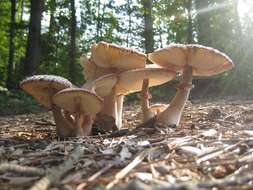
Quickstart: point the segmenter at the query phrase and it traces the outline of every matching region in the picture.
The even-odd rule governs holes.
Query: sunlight
[[[250,11],[250,9],[253,5],[253,1],[251,0],[239,0],[238,5],[238,11],[240,18],[244,17],[246,13],[249,13]]]
[[[222,9],[224,8],[232,5],[232,2],[228,2],[224,3],[214,4],[214,5],[210,7],[206,7],[202,9],[198,10],[197,11],[198,14],[201,14],[215,10]]]

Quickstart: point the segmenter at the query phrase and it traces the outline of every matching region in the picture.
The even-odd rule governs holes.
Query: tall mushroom
[[[53,102],[58,106],[71,113],[75,115],[75,117],[77,133],[80,136],[85,136],[90,135],[92,127],[93,122],[95,118],[95,115],[101,110],[103,102],[101,98],[91,91],[80,88],[69,88],[61,91],[57,93],[53,96]]]
[[[100,42],[92,46],[90,59],[83,55],[81,58],[81,62],[84,68],[84,74],[87,80],[93,80],[105,74],[113,73],[118,74],[124,71],[140,68],[144,68],[146,60],[146,55],[142,53],[132,49],[126,48],[122,48],[122,47],[104,42]],[[119,114],[121,118],[124,96],[120,95],[115,96],[115,89],[112,89],[111,94],[104,98],[105,107],[104,105],[101,112],[109,115],[115,117],[117,126],[118,124],[119,126],[121,121],[117,120]]]
[[[177,88],[177,92],[175,96],[171,102],[169,107],[162,112],[158,114],[156,123],[162,123],[168,125],[174,124],[177,125],[179,124],[182,112],[189,95],[190,91],[192,87],[192,76],[210,76],[218,74],[228,70],[233,67],[233,63],[231,59],[226,55],[218,50],[200,45],[195,45],[191,44],[187,45],[177,44],[172,44],[165,48],[157,50],[155,52],[148,54],[148,59],[154,63],[159,65],[163,67],[182,72],[182,77],[180,82]]]
[[[55,93],[66,88],[69,88],[73,86],[71,82],[64,78],[59,76],[49,75],[36,75],[27,78],[20,82],[20,87],[25,91],[32,96],[41,104],[47,108],[52,110],[54,118],[56,125],[56,131],[59,137],[67,137],[75,135],[74,132],[74,126],[73,121],[69,114],[70,113],[65,112],[65,115],[63,116],[62,110],[57,106],[52,103],[52,97],[53,97]]]

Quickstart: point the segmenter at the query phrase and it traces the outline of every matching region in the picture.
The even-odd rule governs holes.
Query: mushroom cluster
[[[168,125],[173,124],[178,125],[180,120],[183,109],[192,87],[192,76],[211,76],[225,71],[233,67],[233,64],[229,57],[215,49],[198,45],[182,45],[174,44],[146,55],[133,49],[125,48],[104,42],[100,42],[92,46],[91,51],[91,56],[82,55],[80,60],[83,67],[83,72],[86,82],[81,88],[74,85],[68,80],[58,76],[48,75],[37,75],[27,78],[20,83],[21,88],[34,97],[39,102],[47,108],[52,110],[56,125],[56,129],[58,136],[62,137],[79,136],[86,136],[91,134],[92,126],[97,123],[102,123],[106,117],[113,121],[114,125],[99,125],[103,130],[108,131],[112,130],[115,125],[119,129],[122,127],[122,115],[124,96],[134,92],[141,91],[141,105],[143,117],[143,122],[147,121],[152,118],[155,118],[157,124],[160,123]],[[163,84],[175,78],[177,72],[182,73],[182,78],[177,88],[177,92],[174,98],[169,105],[157,104],[150,106],[149,103],[150,96],[148,90],[149,87]]]

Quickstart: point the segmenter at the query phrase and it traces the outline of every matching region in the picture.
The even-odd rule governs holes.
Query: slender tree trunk
[[[192,42],[193,44],[193,31],[192,16],[192,0],[187,0],[186,4],[188,15],[188,22],[187,37],[187,43],[191,44]]]
[[[15,47],[14,43],[15,33],[15,27],[16,5],[16,0],[11,0],[11,17],[9,37],[9,54],[8,65],[7,72],[8,72],[7,76],[6,87],[9,89],[13,89],[14,87],[13,73],[14,67],[14,61]]]
[[[55,17],[56,5],[56,0],[51,0],[51,2],[50,6],[51,4],[50,9],[50,16],[49,29],[49,33],[51,34],[55,32],[54,27],[55,29],[55,23],[56,25],[55,21]]]
[[[210,3],[209,4],[209,0],[195,0],[195,4],[197,13],[197,27],[198,41],[205,45],[212,45],[212,36],[210,24],[210,13],[207,11],[204,10],[207,9]]]
[[[40,42],[41,24],[42,14],[43,4],[43,0],[31,0],[30,20],[29,26],[28,43],[27,42],[26,58],[24,68],[25,75],[31,75],[36,73],[37,67],[40,61]]]
[[[47,40],[51,43],[46,44],[42,44],[45,46],[44,49],[43,61],[45,62],[45,67],[49,72],[53,67],[51,66],[55,65],[55,59],[57,52],[57,47],[56,49],[57,43],[55,35],[57,33],[56,29],[57,25],[55,21],[56,2],[56,0],[50,0],[49,5],[50,16],[49,25],[49,29],[47,35]],[[43,49],[43,46],[42,47]]]
[[[104,26],[105,23],[104,20],[105,13],[106,5],[104,2],[103,6],[102,13],[100,21],[100,25],[99,30],[100,32],[99,37],[100,35],[100,40],[102,40],[103,34],[103,30],[102,30]]]
[[[153,25],[152,8],[152,0],[142,0],[142,4],[144,12],[144,29],[145,47],[146,53],[148,53],[153,52],[154,48],[154,36]]]
[[[161,23],[161,19],[159,16],[158,20],[159,18],[159,23],[160,23],[158,28],[159,32],[159,36],[160,48],[164,47],[163,46],[163,42],[162,35],[163,32],[161,26],[162,21]]]
[[[23,21],[24,10],[25,2],[24,1],[26,0],[21,0],[21,5],[20,18],[20,23],[24,22]]]
[[[127,39],[127,47],[131,46],[130,41],[131,31],[132,33],[131,29],[132,31],[132,17],[131,12],[132,14],[131,7],[131,3],[133,3],[129,0],[127,0],[127,7],[128,11],[127,9],[128,19],[128,24]]]
[[[100,31],[101,27],[100,29],[101,22],[100,15],[100,7],[101,3],[100,0],[98,0],[97,11],[97,19],[96,34],[96,42],[100,41]]]
[[[75,0],[71,0],[71,15],[70,32],[70,41],[69,58],[69,75],[72,81],[75,81],[75,63],[76,45],[76,15],[75,4]]]

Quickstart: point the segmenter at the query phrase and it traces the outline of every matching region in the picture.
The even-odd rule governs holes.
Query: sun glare
[[[250,13],[250,10],[253,6],[253,0],[238,0],[238,11],[239,15],[241,18],[245,16],[245,14]]]

